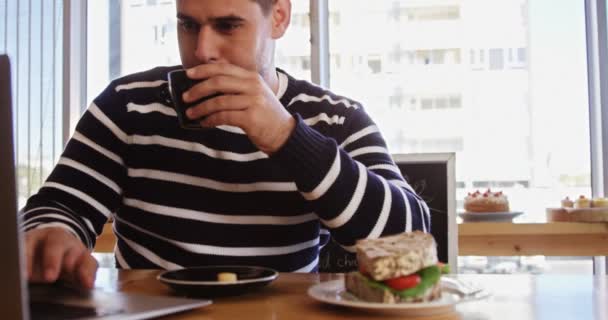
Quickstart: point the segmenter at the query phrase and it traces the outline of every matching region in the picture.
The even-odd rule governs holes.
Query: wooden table
[[[491,291],[493,295],[485,300],[460,304],[447,313],[414,319],[436,320],[453,319],[490,319],[505,320],[518,319],[522,320],[533,319],[590,319],[603,320],[608,319],[608,278],[588,275],[453,275],[459,278],[475,282]],[[327,305],[314,300],[307,295],[307,291],[310,286],[323,281],[342,279],[341,274],[297,274],[281,273],[278,279],[263,289],[241,296],[214,300],[212,305],[184,313],[163,318],[164,319],[200,319],[209,320],[232,319],[270,319],[274,320],[289,319],[404,319],[399,313],[385,313],[371,312]],[[154,278],[159,271],[147,270],[129,270],[99,269],[95,286],[110,291],[119,291],[161,295],[171,294],[170,290]]]
[[[494,223],[479,222],[475,223],[463,223],[458,225],[458,255],[463,256],[477,255],[482,256],[509,256],[532,255],[559,256],[608,256],[608,223],[586,223],[564,222],[542,223]],[[112,252],[116,240],[112,232],[112,224],[107,224],[95,247],[95,252]]]

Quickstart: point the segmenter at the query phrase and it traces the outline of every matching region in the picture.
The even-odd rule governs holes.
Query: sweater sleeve
[[[366,238],[376,238],[381,236],[414,230],[430,231],[430,218],[428,206],[414,191],[406,181],[393,161],[379,130],[363,109],[359,108],[347,114],[339,140],[325,136],[309,126],[296,114],[296,127],[286,143],[273,157],[289,170],[294,177],[297,187],[319,217],[323,225],[330,229],[332,237],[346,249],[353,252],[356,240]]]
[[[92,249],[96,238],[102,231],[104,225],[122,202],[122,186],[126,177],[126,170],[124,164],[124,155],[127,143],[127,135],[121,127],[125,125],[126,111],[114,85],[110,85],[89,107],[82,117],[55,167],[36,195],[30,197],[21,212],[23,216],[23,229],[27,231],[35,228],[60,227],[65,229],[80,238],[85,245]]]

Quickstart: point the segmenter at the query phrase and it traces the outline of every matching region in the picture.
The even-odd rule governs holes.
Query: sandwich
[[[418,231],[413,231],[375,239],[367,239],[356,241],[356,256],[360,270],[345,274],[345,286],[348,291],[363,301],[383,303],[429,302],[441,298],[441,289],[440,278],[443,273],[449,273],[449,267],[438,262],[436,243],[432,235]]]

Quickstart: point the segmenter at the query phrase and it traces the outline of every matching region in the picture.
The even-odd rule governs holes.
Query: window
[[[300,12],[295,12],[292,14],[291,27],[301,28],[305,28],[306,29],[310,28],[310,19],[308,15],[308,14]]]
[[[539,4],[528,6],[526,25],[521,16],[521,7],[526,1],[502,0],[496,6],[480,1],[461,2],[454,11],[441,4],[425,6],[424,10],[408,1],[376,1],[374,14],[369,14],[363,0],[331,0],[330,11],[342,12],[341,27],[330,26],[330,54],[346,60],[352,54],[351,45],[357,42],[357,54],[375,57],[362,66],[356,64],[351,68],[333,68],[330,75],[332,88],[361,101],[387,136],[394,136],[401,130],[409,140],[427,141],[421,138],[429,134],[429,123],[434,123],[432,131],[455,140],[462,139],[462,149],[456,157],[467,160],[457,162],[457,177],[470,190],[478,181],[526,181],[526,190],[507,187],[513,206],[526,212],[522,219],[528,221],[541,221],[545,219],[544,208],[556,204],[565,194],[590,194],[590,180],[585,40],[583,1],[569,4],[558,12],[570,12],[550,18],[562,22],[564,32],[558,41],[553,37],[555,30],[545,26],[549,9]],[[380,42],[377,35],[387,33],[384,20],[397,7],[417,17],[425,17],[424,37],[415,37],[421,30],[418,24],[408,20],[402,20],[392,27],[399,30],[398,34]],[[536,54],[552,58],[534,59],[535,64],[517,69],[507,67],[510,51],[514,60],[512,64],[529,63],[527,56],[529,46],[534,46]],[[460,60],[460,52],[469,52],[472,65],[487,64],[485,72],[475,72]],[[405,96],[420,100],[419,108],[389,108],[401,104]],[[413,52],[417,63],[411,66],[406,59],[392,59],[396,51]],[[355,17],[367,16],[366,33],[347,31],[357,29],[360,23]],[[406,144],[389,146],[392,152],[414,152]],[[445,144],[428,140],[434,152],[443,152]],[[435,14],[429,12],[467,12],[467,15]],[[567,77],[553,77],[556,65]],[[568,152],[556,141],[568,141]],[[556,126],[547,127],[545,120],[550,117]],[[558,128],[577,127],[576,133]],[[555,91],[560,91],[560,97],[556,99]],[[449,25],[442,17],[449,17]],[[419,68],[428,65],[433,69]]]
[[[88,38],[96,41],[88,41],[87,92],[87,100],[92,101],[108,84],[110,80],[127,74],[146,70],[159,65],[176,65],[181,63],[177,43],[175,6],[174,1],[113,0],[107,1],[88,1]],[[137,17],[146,17],[146,19],[136,18]]]
[[[338,12],[330,12],[329,17],[329,24],[336,26],[339,26],[340,24],[340,13]]]
[[[382,60],[376,56],[374,57],[369,57],[368,60],[368,66],[372,73],[377,74],[382,72]]]
[[[451,108],[455,108],[455,109],[463,107],[462,106],[462,99],[460,95],[452,95],[448,97],[449,101],[449,107]]]
[[[310,81],[311,79],[311,46],[308,40],[311,36],[310,31],[310,1],[307,0],[292,1],[292,15],[296,15],[306,22],[296,25],[290,25],[284,37],[278,40],[275,55],[275,62],[278,67],[287,71],[293,76],[297,78]],[[337,25],[341,24],[339,15],[333,15],[333,22]],[[294,64],[289,63],[289,58],[296,58],[298,62]],[[339,66],[339,61],[340,57],[336,57],[336,62]]]
[[[29,1],[9,0],[0,2],[0,53],[8,53],[11,60],[12,75],[15,140],[18,193],[18,206],[22,207],[29,196],[37,191],[52,169],[62,150],[62,92],[63,88],[61,79],[63,54],[62,27],[63,0],[35,0]]]
[[[396,13],[391,15],[397,17],[398,21],[430,21],[453,20],[459,19],[460,15],[460,7],[452,5],[453,6],[448,6],[440,5],[420,7],[400,6],[400,2],[396,1],[392,9],[397,11]]]
[[[518,48],[517,51],[517,61],[520,63],[525,64],[526,62],[526,52],[525,48]]]
[[[489,52],[489,69],[492,70],[500,70],[504,69],[504,61],[503,50],[501,49],[490,49]]]
[[[88,39],[95,39],[88,42],[87,91],[87,100],[92,101],[112,79],[128,74],[145,70],[161,65],[177,65],[181,64],[177,42],[176,25],[175,0],[109,0],[105,1],[88,1]],[[294,76],[301,79],[310,80],[310,45],[308,41],[301,41],[310,37],[309,1],[292,1],[292,24],[288,30],[286,36],[279,41],[275,53],[277,66],[289,71]],[[339,13],[332,17],[339,24]]]
[[[330,11],[341,11],[341,27],[330,26],[330,54],[345,57],[355,54],[352,48],[356,45],[358,55],[380,54],[383,69],[373,69],[355,64],[353,68],[331,69],[330,80],[332,89],[361,101],[383,132],[392,153],[439,152],[456,151],[456,173],[458,184],[457,199],[462,200],[466,193],[482,187],[499,188],[508,195],[513,209],[525,212],[518,220],[524,222],[545,222],[545,208],[556,205],[567,195],[590,194],[590,150],[587,91],[584,0],[561,2],[557,11],[553,2],[528,0],[466,1],[447,6],[444,1],[433,1],[423,7],[418,3],[405,0],[375,1],[373,14],[364,4],[366,0],[330,0]],[[419,106],[412,108],[396,108],[402,96],[419,100]],[[360,23],[355,17],[366,17],[365,32],[358,32]],[[461,60],[460,53],[466,53],[470,56]],[[400,17],[386,22],[387,17]]]
[[[462,107],[461,97],[460,94],[440,94],[430,96],[426,95],[419,96],[419,100],[421,101],[421,110],[429,110],[452,109],[458,109]],[[412,104],[418,99],[414,98]],[[393,98],[391,96],[389,99]]]

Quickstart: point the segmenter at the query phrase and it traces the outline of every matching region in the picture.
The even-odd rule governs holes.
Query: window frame
[[[64,147],[70,137],[81,115],[86,109],[87,71],[87,32],[82,32],[79,30],[87,30],[87,1],[75,0],[64,0],[63,13],[63,74],[62,78],[64,83],[63,90],[63,135],[62,140]]]
[[[594,197],[605,195],[608,184],[608,65],[604,62],[608,61],[608,28],[606,0],[585,0],[586,24],[588,78],[589,114],[591,165],[591,189]],[[605,257],[594,257],[594,273],[604,275],[608,272]]]

